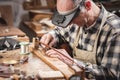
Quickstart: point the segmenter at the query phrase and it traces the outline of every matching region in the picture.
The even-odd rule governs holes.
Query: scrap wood
[[[14,73],[9,66],[0,65],[0,77],[3,77],[8,78],[12,75],[14,74]]]
[[[59,71],[39,71],[39,73],[38,74],[40,78],[45,79],[63,79],[64,77],[64,75]]]

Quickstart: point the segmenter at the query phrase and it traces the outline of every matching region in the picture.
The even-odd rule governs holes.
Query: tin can
[[[29,52],[29,42],[20,42],[20,54],[28,54]]]

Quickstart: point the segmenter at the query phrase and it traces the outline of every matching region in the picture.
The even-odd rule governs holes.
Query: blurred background
[[[47,23],[50,22],[50,19],[52,15],[53,10],[55,6],[56,0],[0,0],[0,17],[4,17],[4,24],[6,20],[6,25],[13,26],[18,28],[24,32],[30,39],[30,42],[33,37],[38,36],[40,37],[42,34],[42,32],[44,33],[45,31],[51,29],[49,30],[53,29],[53,25],[51,23]],[[96,3],[100,3],[99,2],[103,4],[107,10],[118,15],[119,17],[120,15],[120,0],[92,0],[96,2]],[[45,30],[41,32],[39,31],[43,30],[43,29]],[[43,27],[42,27],[40,26],[45,26]],[[46,18],[48,19],[43,19]],[[48,27],[44,27],[46,26]]]

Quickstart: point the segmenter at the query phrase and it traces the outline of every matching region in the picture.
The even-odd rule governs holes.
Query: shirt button
[[[88,45],[88,46],[87,50],[90,51],[94,50],[93,49],[91,45]]]

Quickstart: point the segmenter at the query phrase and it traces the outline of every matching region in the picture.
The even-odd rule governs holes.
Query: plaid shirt
[[[115,80],[120,79],[120,47],[120,18],[113,14],[111,17],[107,18],[107,19],[100,33],[97,46],[97,50],[96,56],[97,64],[93,66],[92,71],[91,73],[94,74],[95,78],[99,80]],[[92,49],[94,45],[94,43],[96,39],[97,38],[92,35],[98,34],[100,23],[101,25],[101,20],[102,20],[105,9],[102,7],[98,18],[94,24],[88,28],[82,27],[81,28],[83,29],[83,33],[79,36],[83,36],[79,38],[82,40],[80,41],[77,47],[78,49],[82,49],[88,51],[92,51]],[[58,27],[54,30],[50,32],[55,38],[56,40],[57,38],[58,43],[62,42],[64,38],[68,43],[69,41],[69,45],[73,48],[73,44],[75,39],[76,39],[76,35],[79,29],[79,28],[76,24],[72,24],[66,28],[62,28]],[[90,49],[89,50],[88,46],[91,46],[92,48]],[[104,26],[107,24],[109,26]],[[110,14],[112,13],[107,12]]]

